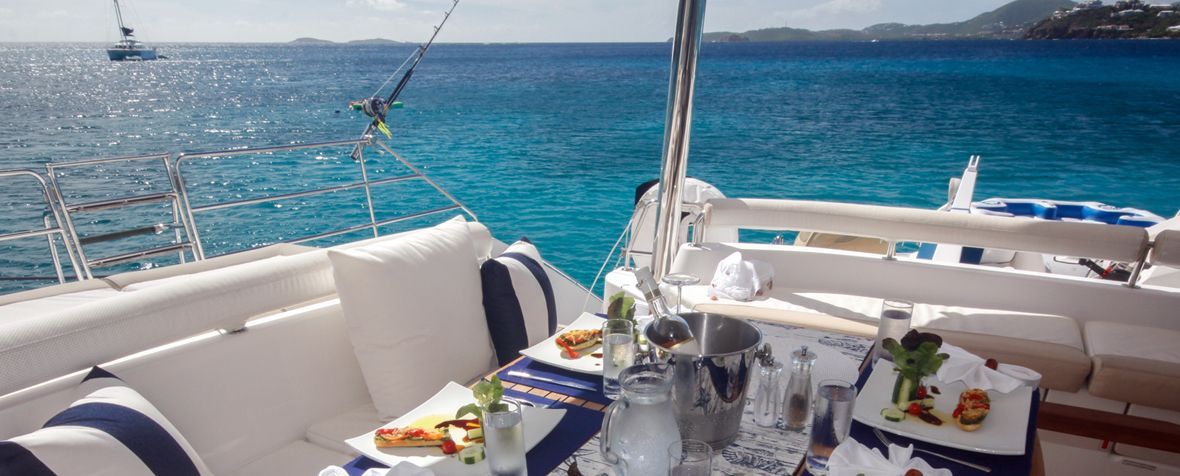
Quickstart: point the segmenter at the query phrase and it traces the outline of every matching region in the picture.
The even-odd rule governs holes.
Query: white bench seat
[[[298,440],[284,446],[278,450],[265,455],[231,473],[240,476],[262,476],[315,475],[316,471],[331,465],[341,466],[351,460],[352,456],[325,448],[302,440]]]
[[[1089,392],[1094,395],[1124,402],[1180,412],[1180,352],[1180,331],[1110,322],[1094,321],[1086,324],[1084,332],[1088,354],[1093,361],[1094,368],[1089,385]]]
[[[314,423],[307,429],[306,438],[309,442],[338,452],[355,456],[356,452],[344,441],[379,427],[386,423],[379,418],[376,408],[370,401],[363,405],[326,419]]]

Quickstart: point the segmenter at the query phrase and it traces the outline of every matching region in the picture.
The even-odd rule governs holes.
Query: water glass
[[[618,399],[620,392],[619,372],[634,364],[638,350],[635,340],[635,329],[632,321],[625,319],[609,319],[602,325],[603,353],[603,380],[605,396],[613,400]]]
[[[887,338],[892,338],[899,341],[910,330],[913,307],[913,303],[905,301],[892,299],[885,299],[880,316],[875,348],[875,359],[884,359],[892,361],[892,355],[884,349],[882,343]]]
[[[845,381],[833,379],[821,381],[817,390],[811,436],[806,458],[807,469],[814,476],[827,476],[827,463],[834,449],[847,438],[850,430],[856,394],[856,390],[852,383]]]
[[[707,476],[711,475],[713,450],[709,444],[700,440],[687,439],[674,442],[668,447],[669,465],[669,476]]]
[[[527,476],[522,416],[519,403],[504,400],[483,412],[483,419],[486,457],[493,476]]]

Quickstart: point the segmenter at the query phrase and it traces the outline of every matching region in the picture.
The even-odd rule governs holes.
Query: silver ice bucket
[[[706,441],[715,449],[724,448],[734,441],[738,434],[746,401],[747,390],[757,361],[769,350],[759,350],[763,335],[756,327],[742,320],[714,313],[685,313],[681,315],[688,323],[700,345],[700,354],[684,354],[670,349],[660,336],[652,334],[654,326],[647,326],[646,336],[652,348],[652,356],[655,361],[668,363],[674,367],[672,395],[673,406],[682,438]]]

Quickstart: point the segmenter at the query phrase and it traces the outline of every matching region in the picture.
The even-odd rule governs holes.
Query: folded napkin
[[[429,469],[419,467],[411,463],[404,461],[390,468],[371,468],[362,473],[362,476],[434,476],[434,472]],[[336,466],[330,466],[320,471],[319,476],[348,476],[348,473],[343,468]]]
[[[935,469],[921,458],[911,458],[913,451],[913,446],[901,447],[897,445],[889,445],[889,457],[887,458],[877,449],[871,449],[859,443],[853,438],[849,437],[834,450],[828,461],[828,475],[833,476],[902,476],[911,469],[915,469],[921,472],[923,476],[952,476],[952,471],[945,469]]]
[[[995,390],[1002,393],[1008,393],[1024,385],[1038,386],[1041,378],[1040,374],[1028,368],[1005,364],[999,365],[996,371],[984,366],[986,360],[963,349],[944,342],[940,350],[949,355],[937,372],[937,379],[942,382],[950,383],[956,381],[962,381],[968,388],[979,388],[985,390]]]
[[[712,280],[708,289],[708,294],[711,299],[723,298],[741,301],[749,301],[759,297],[764,297],[773,286],[774,270],[768,263],[755,260],[743,260],[740,252],[735,252],[719,262]]]

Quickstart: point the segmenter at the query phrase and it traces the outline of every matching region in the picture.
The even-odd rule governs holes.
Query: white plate
[[[485,460],[473,465],[467,465],[458,460],[456,455],[444,455],[439,447],[399,448],[377,448],[373,441],[375,430],[350,439],[345,442],[362,454],[391,467],[405,460],[420,467],[429,467],[437,476],[456,475],[482,475],[491,473]],[[380,428],[406,427],[422,418],[434,415],[453,417],[459,407],[474,402],[471,390],[452,381],[427,401],[401,417]],[[565,409],[547,409],[521,406],[524,429],[524,439],[526,451],[531,450],[554,429],[564,416]],[[452,429],[452,435],[456,442],[462,441],[463,430]]]
[[[854,409],[854,419],[867,425],[910,438],[948,447],[983,453],[1006,455],[1023,455],[1025,450],[1031,400],[1031,387],[1023,386],[1007,394],[990,391],[991,409],[981,428],[973,432],[965,432],[952,422],[937,426],[926,423],[909,414],[902,422],[889,422],[880,415],[882,409],[892,406],[891,395],[896,377],[892,363],[884,360],[877,362],[872,373],[857,398]],[[934,385],[939,387],[941,394],[935,396],[935,409],[950,416],[958,403],[960,393],[967,388],[962,382],[942,383],[931,377],[927,377],[927,386]]]
[[[572,360],[555,341],[558,335],[566,330],[587,329],[601,329],[605,319],[589,313],[584,313],[560,332],[526,349],[520,351],[521,354],[541,362],[564,369],[586,374],[601,375],[603,361],[602,357],[595,357],[591,354],[601,353],[601,344],[577,352],[582,356]]]

